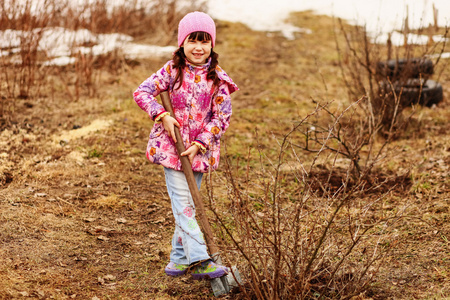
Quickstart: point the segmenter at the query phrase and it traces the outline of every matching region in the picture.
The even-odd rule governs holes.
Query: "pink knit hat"
[[[212,48],[215,44],[216,33],[216,29],[215,24],[212,18],[205,13],[196,11],[187,14],[179,23],[178,30],[178,45],[180,48],[187,36],[188,36],[192,33],[198,31],[205,32],[211,35],[212,41]]]

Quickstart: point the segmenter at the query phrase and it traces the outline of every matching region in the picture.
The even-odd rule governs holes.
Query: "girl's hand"
[[[188,156],[190,163],[192,164],[194,158],[197,153],[198,153],[200,149],[196,144],[192,145],[187,149],[179,155],[184,156]]]
[[[170,138],[171,136],[175,143],[177,142],[175,135],[174,127],[176,126],[180,129],[180,125],[177,120],[169,115],[165,115],[161,120],[163,124],[164,129],[166,130]]]

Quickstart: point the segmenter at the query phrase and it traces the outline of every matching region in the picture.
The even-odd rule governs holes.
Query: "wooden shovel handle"
[[[191,164],[187,156],[181,156],[181,153],[186,150],[179,128],[175,126],[174,130],[176,139],[176,148],[182,165],[182,169],[184,173],[192,196],[196,209],[196,214],[199,220],[205,236],[206,244],[212,256],[218,253],[218,249],[214,242],[213,237],[212,230],[210,226],[209,222],[205,213],[205,209],[200,192],[196,183]],[[168,91],[165,91],[160,94],[162,104],[166,111],[170,113],[171,116],[175,118]]]

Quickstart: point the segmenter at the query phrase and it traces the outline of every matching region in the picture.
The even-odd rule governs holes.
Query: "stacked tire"
[[[430,107],[443,101],[443,89],[441,84],[429,78],[434,74],[434,66],[432,60],[425,58],[411,58],[409,59],[402,59],[382,61],[378,62],[376,68],[376,73],[379,79],[380,95],[388,95],[391,99],[394,95],[400,98],[401,106],[405,107],[417,104]]]

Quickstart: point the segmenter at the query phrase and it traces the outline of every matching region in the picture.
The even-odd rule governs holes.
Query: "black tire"
[[[393,87],[396,94],[400,99],[403,107],[408,106],[415,104],[419,104],[425,106],[430,107],[434,104],[442,103],[443,97],[443,89],[441,84],[435,81],[430,79],[426,80],[414,78],[411,78],[404,81],[398,81],[393,83]],[[389,94],[393,91],[390,87],[388,82],[385,81],[380,83],[380,87],[383,93]]]
[[[433,63],[430,59],[420,58],[412,58],[410,59],[404,59],[381,61],[377,63],[376,71],[377,75],[385,78],[389,77],[393,81],[398,79],[413,78],[426,78],[434,73],[434,67]]]

